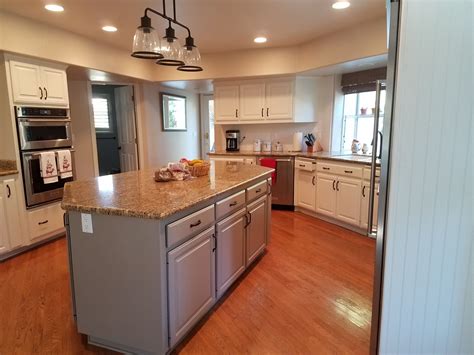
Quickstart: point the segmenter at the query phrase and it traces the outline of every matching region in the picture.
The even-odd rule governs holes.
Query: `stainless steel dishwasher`
[[[261,165],[261,160],[267,158],[276,160],[276,180],[272,187],[272,207],[278,209],[283,209],[294,210],[294,157],[270,156],[265,156],[263,157],[259,157],[258,164]]]

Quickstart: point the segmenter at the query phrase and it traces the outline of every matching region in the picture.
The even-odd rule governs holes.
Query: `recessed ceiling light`
[[[64,11],[64,7],[60,5],[54,4],[47,4],[46,6],[45,4],[45,9],[49,11],[56,12],[62,12]]]
[[[350,6],[350,2],[348,1],[336,1],[338,2],[333,3],[332,8],[335,9],[344,9],[349,7]]]
[[[255,43],[263,43],[267,42],[267,38],[265,37],[256,37],[254,40]]]
[[[103,26],[102,29],[103,31],[110,32],[116,32],[117,30],[118,29],[114,26],[113,26],[107,25],[109,26]]]

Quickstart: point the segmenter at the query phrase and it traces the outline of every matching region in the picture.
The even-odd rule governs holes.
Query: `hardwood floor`
[[[272,240],[267,252],[214,309],[198,327],[174,352],[185,354],[247,353],[254,354],[321,354],[336,353],[367,354],[369,349],[372,285],[375,250],[375,242],[358,234],[299,213],[273,210]],[[65,239],[61,239],[0,264],[0,354],[103,354],[112,353],[86,344],[75,328],[71,313],[66,244]]]

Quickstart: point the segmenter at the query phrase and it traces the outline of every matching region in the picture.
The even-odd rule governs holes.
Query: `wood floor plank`
[[[372,285],[375,251],[375,242],[358,234],[297,212],[273,211],[272,241],[265,254],[231,289],[213,310],[179,346],[174,353],[193,354],[367,354],[369,349]],[[0,354],[111,354],[112,352],[88,345],[77,332],[72,318],[66,244],[65,239],[60,239],[0,264]]]

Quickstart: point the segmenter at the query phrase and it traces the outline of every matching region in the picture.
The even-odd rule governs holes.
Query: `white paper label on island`
[[[93,229],[92,220],[91,214],[81,213],[82,232],[91,234],[93,233]]]

